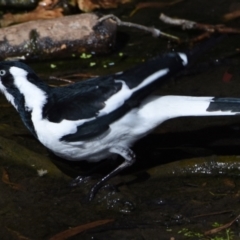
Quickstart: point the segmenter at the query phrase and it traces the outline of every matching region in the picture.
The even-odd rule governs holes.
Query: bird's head
[[[34,78],[35,82],[38,78],[32,69],[25,64],[21,62],[15,61],[3,61],[5,62],[0,62],[0,79],[1,83],[0,90],[4,91],[4,88],[8,89],[9,88],[16,88],[19,83],[20,80],[18,79],[25,79],[28,81],[32,81]]]
[[[48,87],[35,73],[32,69],[25,64],[21,62],[15,61],[4,61],[0,63],[0,91],[4,94],[8,101],[10,101],[15,108],[18,108],[19,103],[24,101],[25,103],[34,100],[34,98],[38,98],[38,94],[42,94],[42,95],[46,94]]]

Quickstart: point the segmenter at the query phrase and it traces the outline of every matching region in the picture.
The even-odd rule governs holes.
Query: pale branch
[[[111,19],[119,26],[131,27],[151,33],[153,37],[162,37],[175,41],[179,42],[180,40],[179,38],[173,35],[160,31],[160,30],[153,27],[147,27],[139,24],[128,22],[121,21],[119,18],[112,14],[108,14],[110,15],[106,15],[98,19],[100,20],[97,21],[101,22],[108,19]]]
[[[184,19],[172,18],[162,13],[159,18],[165,23],[168,24],[182,27],[183,30],[187,30],[191,29],[200,30],[207,32],[211,34],[214,33],[229,34],[238,34],[240,33],[240,29],[236,28],[231,28],[224,26],[226,25],[220,24],[214,25],[198,23],[196,22]]]
[[[196,24],[196,22],[183,19],[172,18],[162,13],[161,13],[159,18],[165,23],[171,25],[180,26],[184,29],[194,29]]]

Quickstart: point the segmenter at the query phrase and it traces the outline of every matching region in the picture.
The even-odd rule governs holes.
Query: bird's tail
[[[166,111],[169,111],[170,116],[174,117],[189,116],[223,116],[240,114],[240,98],[227,98],[205,97],[200,97],[178,96],[165,96],[161,98],[162,104],[168,106]]]
[[[141,122],[148,122],[149,128],[154,128],[163,122],[169,119],[173,118],[189,116],[229,116],[236,115],[240,114],[240,98],[227,98],[205,97],[176,96],[154,96],[146,99],[142,104],[138,112],[139,117],[143,120],[144,117],[146,120]]]

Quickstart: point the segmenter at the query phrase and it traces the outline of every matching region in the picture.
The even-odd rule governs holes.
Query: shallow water
[[[71,166],[67,163],[56,158],[37,142],[23,126],[16,111],[0,96],[0,155],[3,178],[0,184],[0,239],[46,239],[66,229],[98,220],[115,219],[111,223],[86,231],[70,239],[147,239],[174,240],[185,239],[240,239],[239,225],[237,220],[231,227],[211,236],[203,236],[204,232],[213,228],[217,225],[229,223],[240,213],[239,179],[240,133],[239,116],[233,117],[191,118],[173,119],[160,126],[153,135],[147,137],[134,146],[137,157],[137,163],[124,173],[112,179],[109,183],[118,187],[102,189],[91,204],[85,201],[88,191],[96,179],[91,180],[75,188],[70,188],[68,184],[72,178],[90,166]],[[110,56],[93,56],[89,59],[82,59],[78,56],[71,59],[28,63],[43,77],[47,79],[49,75],[62,77],[79,72],[90,75],[97,75],[120,71],[150,58],[159,53],[167,51],[168,44],[166,40],[152,38],[149,34],[125,28],[119,28],[118,48]],[[225,39],[215,48],[203,56],[193,68],[198,67],[197,73],[193,73],[191,69],[185,75],[170,81],[157,92],[160,94],[172,94],[202,96],[239,96],[240,83],[239,56],[234,57],[216,66],[211,65],[209,61],[224,57],[239,47],[239,36],[233,36]],[[121,19],[159,28],[177,35],[190,37],[193,33],[183,33],[181,30],[164,25],[158,19],[160,12],[173,16],[214,24],[221,23],[221,15],[227,12],[234,1],[207,1],[187,0],[166,9],[142,9],[130,18],[128,16],[132,9],[126,6],[114,11]],[[221,79],[227,70],[233,75],[231,81],[226,83]],[[107,171],[119,162],[107,162],[100,171]],[[48,173],[40,178],[36,172],[41,169],[48,169]],[[239,26],[239,19],[229,24],[229,26]],[[68,176],[59,171],[52,162],[58,165]],[[62,82],[46,80],[51,84],[62,84]],[[57,67],[51,68],[51,63]]]

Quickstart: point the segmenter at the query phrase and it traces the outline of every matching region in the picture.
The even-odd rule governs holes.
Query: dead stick
[[[198,218],[212,216],[217,215],[224,214],[232,212],[232,210],[224,210],[226,211],[216,212],[205,214],[198,215],[191,217],[194,218]]]
[[[62,81],[68,83],[73,83],[75,82],[68,79],[62,78],[61,78],[53,76],[50,76],[49,79],[51,80]]]
[[[106,15],[100,18],[98,21],[101,22],[105,20],[110,18],[117,23],[118,27],[119,26],[133,27],[144,31],[149,32],[154,36],[152,37],[159,37],[159,36],[167,38],[171,40],[179,42],[181,40],[177,37],[163,32],[158,29],[151,27],[147,27],[142,25],[129,22],[125,22],[120,20],[119,18],[112,14],[108,14],[110,15]]]
[[[161,13],[159,18],[165,23],[168,24],[178,26],[182,26],[183,29],[194,29],[196,24],[196,22],[187,20],[185,19],[180,19],[172,18],[162,13]]]
[[[222,230],[230,227],[240,216],[240,214],[230,222],[224,225],[217,228],[215,228],[205,232],[204,235],[208,235],[218,233],[216,232],[222,231]]]
[[[220,33],[227,34],[225,33],[237,34],[235,33],[239,34],[240,33],[240,29],[236,28],[233,28],[225,27],[225,25],[219,24],[217,25],[203,24],[188,20],[184,19],[182,19],[172,18],[162,13],[159,18],[165,23],[168,24],[176,26],[181,26],[183,30],[189,29],[193,29],[202,30],[208,33]]]

